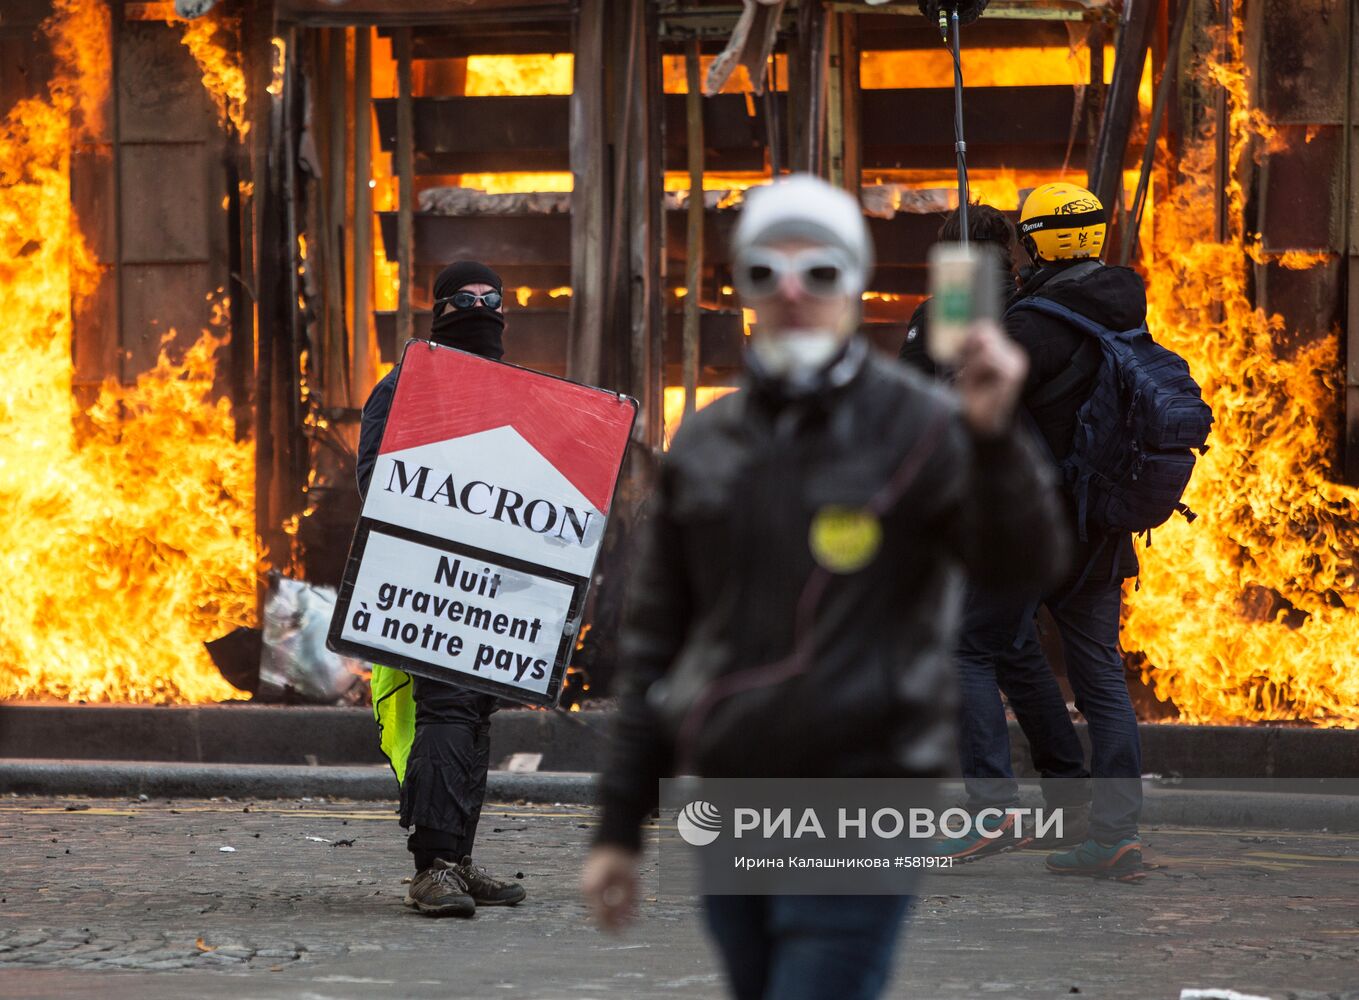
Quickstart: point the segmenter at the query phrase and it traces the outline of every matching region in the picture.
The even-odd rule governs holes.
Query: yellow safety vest
[[[415,731],[415,707],[411,676],[405,672],[373,663],[370,683],[374,716],[379,728],[380,748],[389,761],[399,783],[403,783]]]

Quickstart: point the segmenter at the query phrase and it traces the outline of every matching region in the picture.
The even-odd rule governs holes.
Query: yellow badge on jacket
[[[833,505],[828,505],[817,511],[812,520],[809,535],[809,544],[812,555],[818,564],[829,571],[840,574],[857,572],[871,563],[879,551],[882,540],[882,529],[878,517],[869,510]]]

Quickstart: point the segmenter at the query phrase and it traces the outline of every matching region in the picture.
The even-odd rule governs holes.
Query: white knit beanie
[[[858,202],[852,195],[811,174],[801,173],[782,178],[769,185],[748,190],[733,238],[733,257],[738,258],[744,250],[783,239],[802,238],[837,247],[848,255],[851,263],[859,271],[858,292],[865,288],[875,262],[872,242]]]

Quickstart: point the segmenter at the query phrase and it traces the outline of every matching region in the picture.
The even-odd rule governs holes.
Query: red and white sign
[[[404,352],[394,398],[350,554],[330,635],[331,648],[365,659],[534,704],[555,704],[580,625],[580,616],[638,406],[631,398],[414,340]]]

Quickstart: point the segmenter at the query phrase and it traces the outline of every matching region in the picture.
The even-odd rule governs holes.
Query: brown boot
[[[526,895],[524,888],[517,882],[498,879],[492,876],[481,866],[473,864],[471,857],[466,855],[455,869],[465,884],[471,897],[478,906],[499,905],[513,905],[524,899]]]
[[[403,904],[431,917],[455,916],[468,917],[475,915],[476,904],[461,874],[458,866],[442,859],[436,859],[432,866],[418,873],[410,884]]]

